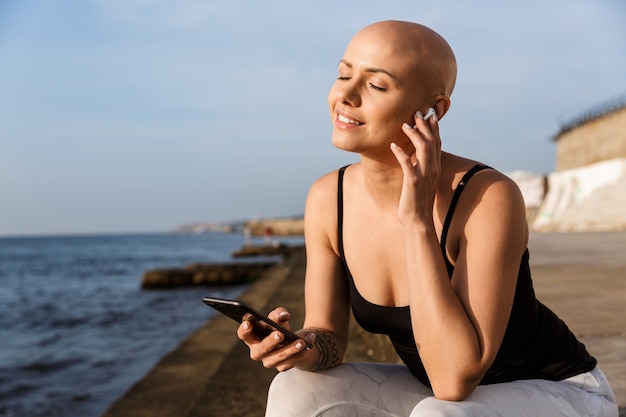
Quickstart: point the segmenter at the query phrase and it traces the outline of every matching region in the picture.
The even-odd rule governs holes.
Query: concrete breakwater
[[[260,245],[245,245],[239,250],[232,253],[232,257],[237,258],[249,257],[264,256],[274,256],[278,255],[286,257],[290,256],[293,253],[302,249],[303,245],[289,245],[282,243],[276,243],[278,244]]]
[[[274,266],[282,259],[288,257],[295,252],[302,250],[301,246],[280,245],[245,245],[240,250],[233,252],[232,257],[239,258],[262,257],[257,261],[236,261],[224,263],[195,263],[179,268],[163,268],[146,271],[142,274],[141,288],[146,289],[164,289],[185,286],[221,286],[242,284],[254,281],[270,268]],[[275,257],[279,258],[268,259],[267,257]]]
[[[145,289],[161,289],[185,286],[213,285],[211,286],[234,285],[250,282],[260,277],[263,272],[276,264],[278,261],[267,261],[263,262],[237,263],[201,264],[191,264],[181,268],[165,268],[146,271],[143,275],[141,285]]]

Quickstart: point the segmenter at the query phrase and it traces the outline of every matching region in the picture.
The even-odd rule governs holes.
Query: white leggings
[[[455,402],[436,399],[431,390],[419,382],[404,365],[365,363],[347,363],[322,372],[311,372],[292,370],[278,374],[270,386],[266,417],[296,417],[333,416],[442,417],[446,416],[463,417],[511,416],[518,417],[560,416],[575,417],[618,417],[618,410],[615,398],[607,380],[598,368],[562,381],[534,380],[525,380],[489,385],[480,385],[465,401]]]

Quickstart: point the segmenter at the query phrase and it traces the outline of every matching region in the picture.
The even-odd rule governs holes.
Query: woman
[[[456,77],[456,61],[448,44],[435,31],[410,22],[384,21],[365,27],[351,40],[339,65],[339,76],[328,94],[335,147],[360,154],[360,162],[320,177],[310,189],[304,214],[307,261],[305,291],[306,313],[304,328],[297,332],[315,346],[307,351],[301,341],[283,345],[283,336],[279,331],[259,341],[247,320],[238,328],[238,336],[249,346],[252,358],[281,371],[270,387],[267,416],[342,416],[355,415],[418,416],[450,415],[459,416],[617,416],[617,408],[610,387],[591,356],[562,321],[535,299],[528,267],[528,232],[523,199],[515,184],[504,175],[479,163],[441,151],[438,121],[447,113]],[[369,331],[387,334],[405,365],[375,364],[340,364],[347,345],[350,307],[360,325]],[[289,312],[279,307],[270,313],[270,317],[288,326]]]

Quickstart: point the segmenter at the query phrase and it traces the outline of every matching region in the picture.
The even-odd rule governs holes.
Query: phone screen
[[[304,341],[307,349],[312,349],[312,345],[301,337],[280,325],[242,302],[236,300],[232,300],[210,297],[204,297],[203,301],[208,305],[239,323],[243,321],[244,316],[248,314],[252,315],[255,320],[251,320],[254,325],[254,330],[257,335],[262,338],[268,336],[272,331],[277,330],[284,334],[286,339],[291,342],[298,340]]]

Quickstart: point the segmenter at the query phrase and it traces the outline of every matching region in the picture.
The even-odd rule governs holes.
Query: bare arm
[[[432,206],[439,173],[440,147],[436,121],[417,120],[417,131],[405,130],[416,145],[416,165],[401,150],[393,149],[403,169],[404,177],[399,214],[404,230],[407,275],[414,337],[435,394],[439,398],[450,400],[463,400],[473,391],[493,362],[504,335],[513,300],[519,263],[526,244],[527,234],[523,202],[515,185],[494,172],[483,172],[469,183],[455,217],[458,240],[458,251],[453,278],[449,279],[433,223]]]
[[[512,305],[519,265],[525,243],[525,223],[521,221],[512,204],[507,184],[498,183],[490,186],[483,196],[483,201],[476,207],[464,229],[452,281],[448,277],[433,228],[413,222],[405,227],[405,238],[410,296],[411,313],[415,338],[420,350],[420,354],[436,395],[441,398],[456,400],[463,399],[473,391],[491,365],[502,341]],[[504,213],[499,214],[498,209],[504,209]]]
[[[305,284],[305,300],[306,312],[304,328],[296,332],[314,343],[314,349],[304,350],[302,345],[295,342],[285,346],[281,344],[283,340],[282,334],[275,332],[261,341],[254,339],[251,328],[242,323],[237,334],[249,346],[251,358],[263,362],[264,366],[284,371],[294,367],[306,370],[321,370],[340,364],[346,349],[349,319],[347,284],[337,249],[337,216],[336,212],[337,200],[337,173],[331,173],[319,179],[310,189],[305,210],[305,235],[307,260]],[[270,317],[288,327],[289,312],[279,307],[270,313]]]
[[[304,325],[305,329],[316,332],[315,350],[318,355],[313,365],[307,364],[306,370],[321,370],[341,364],[347,345],[349,322],[349,299],[345,272],[339,254],[337,230],[337,173],[334,172],[323,177],[314,184],[309,193],[305,210],[305,231],[307,254],[305,293],[306,315]]]

